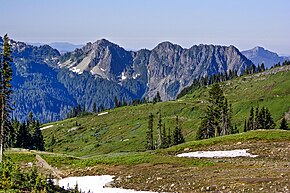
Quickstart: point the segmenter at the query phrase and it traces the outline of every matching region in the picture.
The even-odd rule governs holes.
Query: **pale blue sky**
[[[161,41],[170,41],[186,47],[190,47],[195,44],[210,44],[233,45],[242,50],[251,48],[258,45],[276,52],[290,55],[290,0],[284,0],[163,0],[43,0],[0,0],[0,37],[7,33],[12,38],[20,41],[33,42],[41,42],[45,43],[63,41],[83,44],[89,41],[94,41],[101,38],[105,38],[126,48],[134,49],[155,47]]]

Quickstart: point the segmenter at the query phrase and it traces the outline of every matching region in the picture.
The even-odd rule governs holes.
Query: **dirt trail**
[[[40,155],[36,154],[37,165],[39,165],[39,167],[40,167],[51,172],[53,176],[54,176],[59,179],[61,179],[64,175],[61,171],[56,168],[53,167],[46,162]]]

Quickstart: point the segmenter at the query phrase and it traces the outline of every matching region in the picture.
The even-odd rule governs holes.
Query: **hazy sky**
[[[0,37],[7,33],[10,37],[16,40],[28,42],[41,42],[45,43],[63,41],[80,44],[84,44],[89,41],[94,41],[101,38],[105,38],[126,48],[132,49],[147,48],[151,49],[156,46],[159,42],[167,40],[185,47],[190,47],[195,44],[210,44],[233,45],[242,50],[251,48],[258,45],[279,53],[290,55],[290,0],[167,0],[47,0],[0,0]]]

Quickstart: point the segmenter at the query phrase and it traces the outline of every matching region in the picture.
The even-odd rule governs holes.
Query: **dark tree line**
[[[193,92],[195,90],[199,88],[213,84],[222,82],[233,79],[240,76],[253,74],[262,72],[266,70],[264,63],[260,64],[262,65],[254,66],[256,65],[248,66],[239,76],[236,70],[230,70],[227,72],[222,73],[214,74],[210,76],[207,75],[202,77],[199,77],[193,80],[192,84],[190,86],[185,88],[178,94],[177,99],[182,97]],[[282,64],[279,63],[270,68],[273,68],[283,66],[290,65],[290,61],[285,60]]]
[[[158,113],[157,134],[157,138],[154,142],[154,126],[153,121],[154,123],[154,117],[152,113],[150,113],[148,121],[148,129],[146,133],[146,141],[145,148],[148,150],[152,150],[156,149],[167,148],[171,146],[180,144],[185,142],[185,140],[183,136],[182,131],[179,125],[178,115],[177,117],[176,115],[176,124],[175,128],[172,133],[170,128],[166,129],[165,123],[162,123],[162,117],[160,109]]]
[[[35,120],[33,116],[32,112],[28,115],[28,120],[22,123],[15,119],[11,121],[10,131],[11,131],[8,139],[6,143],[8,147],[23,148],[27,149],[44,151],[45,149],[44,145],[45,145],[42,133],[40,129],[40,125],[39,121]]]
[[[89,112],[86,111],[86,107],[85,106],[81,106],[79,103],[78,105],[72,108],[71,111],[67,114],[67,118],[71,118],[76,117],[87,115]],[[95,108],[94,106],[93,104],[93,108]]]
[[[238,132],[237,127],[232,125],[232,109],[231,104],[228,104],[228,102],[226,98],[223,93],[222,89],[220,88],[219,84],[215,83],[212,87],[209,92],[209,104],[205,113],[205,115],[206,116],[202,117],[200,128],[199,126],[196,136],[197,139],[204,139],[236,133]]]
[[[290,65],[290,61],[287,60],[285,61],[281,64],[280,62],[271,67],[271,69],[274,68],[284,66]]]
[[[251,130],[264,129],[274,129],[276,125],[273,120],[272,116],[268,108],[262,107],[260,110],[258,106],[257,106],[254,113],[254,109],[252,106],[250,110],[250,115],[248,119],[249,120],[245,120],[244,127],[244,132]],[[282,125],[282,129],[285,129],[285,123],[282,124],[283,120],[282,118],[281,126]],[[285,120],[286,122],[286,119]]]

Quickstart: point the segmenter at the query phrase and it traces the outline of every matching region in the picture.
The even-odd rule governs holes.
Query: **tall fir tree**
[[[11,83],[12,79],[12,73],[13,75],[11,64],[13,62],[12,57],[12,52],[9,43],[9,39],[7,33],[4,37],[2,54],[0,54],[0,107],[1,105],[0,114],[0,162],[2,162],[3,156],[3,146],[5,141],[5,137],[7,134],[6,132],[9,125],[9,112],[11,109],[11,105],[10,107],[11,101],[12,87]]]
[[[28,149],[30,148],[30,143],[31,145],[30,139],[31,137],[29,133],[27,124],[24,121],[20,126],[19,131],[16,138],[16,147]]]
[[[248,124],[245,118],[244,125],[244,130],[242,131],[247,132],[248,130]]]
[[[172,146],[173,142],[172,141],[172,136],[170,127],[168,128],[167,139],[167,145],[168,147]]]
[[[215,83],[209,91],[209,104],[205,113],[205,117],[202,117],[201,124],[197,131],[196,135],[196,139],[203,139],[220,136],[221,135],[226,135],[231,134],[236,132],[233,126],[231,121],[232,117],[232,107],[224,96],[223,92],[219,85],[220,84]]]
[[[34,132],[32,137],[33,141],[33,149],[36,150],[44,151],[45,150],[44,145],[45,145],[44,142],[43,136],[41,131],[40,129],[40,125],[38,121],[37,121],[34,128]]]
[[[165,148],[169,147],[168,143],[168,139],[167,136],[168,138],[166,131],[165,123],[163,123],[162,136],[162,141],[161,148]]]
[[[95,101],[93,104],[93,113],[97,113],[97,107]]]
[[[163,143],[162,128],[162,122],[161,111],[159,108],[158,117],[158,121],[157,128],[158,138],[157,142],[156,147],[159,148],[161,147]]]
[[[272,117],[270,112],[268,108],[262,107],[260,111],[259,110],[258,119],[257,129],[273,129],[275,128],[275,124]]]
[[[178,116],[176,116],[176,125],[175,129],[173,133],[173,145],[177,145],[185,142],[181,129],[179,125],[179,123]]]
[[[254,129],[255,130],[259,128],[259,121],[260,123],[259,116],[259,106],[257,106],[255,112],[255,116]]]
[[[145,148],[148,150],[154,150],[154,146],[153,131],[153,115],[154,114],[150,113],[148,121],[148,129],[146,135],[146,144]]]
[[[209,99],[210,105],[209,105],[207,110],[207,114],[210,118],[209,117],[210,122],[209,122],[211,127],[214,129],[214,136],[216,137],[220,135],[221,125],[220,126],[221,115],[222,109],[224,105],[224,97],[223,92],[219,85],[217,83],[213,85],[209,92]]]
[[[254,119],[255,121],[254,113],[254,109],[255,108],[251,107],[249,120],[248,121],[248,130],[254,130]]]

